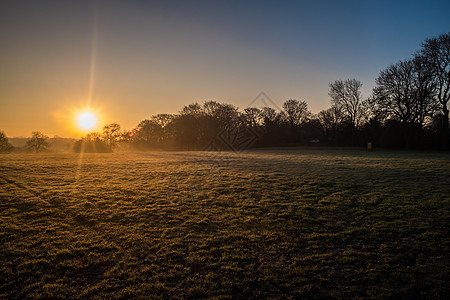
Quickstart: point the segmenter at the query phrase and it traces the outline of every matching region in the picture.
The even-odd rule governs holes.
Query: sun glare
[[[97,122],[97,118],[94,113],[93,113],[89,111],[85,111],[85,112],[80,113],[77,118],[77,124],[80,129],[84,131],[87,131],[92,129],[96,126]]]

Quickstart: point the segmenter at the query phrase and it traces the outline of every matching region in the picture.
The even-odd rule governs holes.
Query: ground
[[[355,149],[292,149],[255,150],[242,153],[218,152],[165,152],[86,154],[9,154],[0,156],[0,298],[259,298],[264,297],[287,298],[447,298],[449,294],[450,212],[450,153],[377,151],[371,152]]]

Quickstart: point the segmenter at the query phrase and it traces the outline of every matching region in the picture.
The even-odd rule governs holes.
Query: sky
[[[363,82],[362,95],[369,96],[380,71],[401,60],[409,58],[417,51],[424,40],[450,31],[450,1],[429,0],[425,1],[320,1],[132,1],[46,1],[0,0],[0,128],[8,137],[31,136],[31,131],[40,131],[50,136],[79,137],[83,134],[77,128],[75,120],[77,114],[88,108],[98,116],[97,130],[107,123],[117,122],[125,129],[132,129],[142,120],[159,113],[177,113],[184,105],[212,100],[234,104],[242,110],[249,105],[262,106],[255,98],[263,91],[273,102],[272,106],[280,107],[285,100],[294,99],[306,101],[310,110],[315,113],[330,106],[329,83],[339,79],[355,78]]]

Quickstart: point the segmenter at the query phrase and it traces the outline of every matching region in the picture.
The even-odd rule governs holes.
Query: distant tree
[[[160,145],[165,144],[174,136],[173,127],[173,122],[175,118],[175,115],[171,114],[158,114],[151,117],[150,120],[154,122],[154,124],[158,125],[159,127],[157,140]]]
[[[279,123],[281,118],[280,113],[279,113],[274,109],[270,107],[263,107],[261,110],[261,117],[263,121],[263,124],[267,126],[269,124],[275,124]]]
[[[137,135],[137,131],[135,128],[131,130],[122,130],[120,139],[125,142],[127,143],[131,143],[133,142],[136,135]]]
[[[239,122],[238,123],[239,116],[238,109],[234,105],[223,103],[219,103],[215,101],[208,101],[203,104],[203,110],[207,116],[211,117],[217,125],[219,131],[227,129],[229,130],[233,129],[237,127]]]
[[[32,131],[32,136],[26,143],[27,148],[37,153],[47,149],[49,147],[48,138],[47,136],[38,131],[34,131],[33,133]]]
[[[442,145],[445,149],[448,145],[449,117],[450,93],[450,32],[441,35],[438,37],[425,40],[420,51],[420,55],[424,57],[431,68],[436,81],[436,96],[440,104],[443,117],[441,118],[442,124],[440,127],[442,128]]]
[[[249,107],[244,109],[244,111],[242,115],[242,119],[245,126],[252,128],[254,128],[258,126],[261,126],[263,122],[262,116],[262,112],[259,108]]]
[[[293,99],[290,99],[283,103],[283,111],[281,112],[282,118],[282,122],[288,126],[288,128],[285,128],[286,134],[286,142],[290,144],[297,143],[304,141],[305,137],[303,133],[302,126],[308,121],[311,114],[305,101],[301,101]]]
[[[196,149],[202,149],[212,142],[225,130],[230,130],[238,125],[238,114],[237,109],[233,105],[215,102],[216,101],[207,101],[202,105],[195,103],[185,106],[173,120],[171,128],[174,134],[174,139],[181,147],[193,150]]]
[[[300,126],[304,124],[308,119],[311,114],[305,101],[299,101],[294,99],[290,99],[283,103],[283,110],[285,118],[288,123],[292,128]]]
[[[338,133],[342,126],[345,119],[344,115],[341,110],[336,107],[337,106],[333,106],[325,110],[319,112],[316,117],[320,124],[322,129],[322,133],[325,138],[328,142],[335,143],[338,137]]]
[[[184,106],[180,112],[180,115],[188,115],[192,116],[197,117],[203,114],[204,114],[204,110],[202,109],[201,105],[196,102],[185,106]]]
[[[102,133],[103,140],[110,146],[108,147],[114,148],[116,144],[119,140],[122,135],[120,125],[116,123],[112,123],[107,125],[106,124],[103,128]]]
[[[337,80],[334,82],[329,84],[329,94],[332,100],[332,105],[334,106],[344,114],[349,121],[351,126],[352,132],[352,146],[354,146],[354,138],[355,132],[361,122],[363,113],[361,91],[362,83],[355,79],[346,79],[345,81],[341,80]]]
[[[163,114],[158,114],[151,117],[151,120],[155,122],[157,124],[162,128],[164,128],[170,125],[174,118],[174,115],[170,114],[165,114],[165,113]]]
[[[270,146],[281,145],[287,142],[292,136],[288,135],[292,132],[288,132],[286,125],[283,112],[279,112],[274,109],[270,107],[262,107],[260,110],[259,122],[261,122],[262,130],[263,134],[260,138],[256,145],[259,146]]]
[[[423,62],[421,56],[414,59],[406,60],[391,66],[385,70],[381,71],[379,76],[376,80],[376,86],[373,93],[373,97],[370,101],[375,110],[386,118],[394,119],[399,121],[404,124],[409,123],[414,123],[422,126],[426,118],[432,116],[437,107],[435,99],[435,83],[430,71]]]
[[[0,131],[0,153],[8,153],[12,151],[13,147],[9,142],[4,132],[2,131]]]
[[[88,134],[83,138],[74,143],[74,151],[78,153],[105,153],[112,152],[112,148],[111,147],[107,142],[102,139],[102,135],[101,134],[97,132],[93,132]]]
[[[163,134],[163,130],[161,126],[158,122],[153,119],[147,119],[140,122],[136,128],[136,132],[135,137],[137,141],[139,141],[149,147],[157,145],[161,140]]]

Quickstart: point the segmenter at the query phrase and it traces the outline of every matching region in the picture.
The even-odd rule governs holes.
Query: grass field
[[[450,157],[449,153],[403,152],[371,152],[343,149],[267,149],[241,153],[169,152],[86,154],[81,157],[74,154],[0,155],[0,298],[204,298],[248,298],[265,297],[288,298],[445,298],[449,296],[450,263]]]

